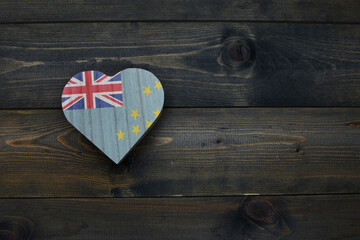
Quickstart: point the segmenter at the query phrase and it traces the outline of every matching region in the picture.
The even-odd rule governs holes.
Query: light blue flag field
[[[72,77],[65,86],[62,95],[62,106],[65,116],[70,123],[93,143],[111,159],[118,164],[136,144],[140,139],[151,127],[159,116],[163,108],[164,102],[164,92],[161,84],[158,78],[150,72],[142,69],[134,68],[130,68],[122,71],[113,76],[108,76],[103,73],[96,71],[87,71],[79,73]]]

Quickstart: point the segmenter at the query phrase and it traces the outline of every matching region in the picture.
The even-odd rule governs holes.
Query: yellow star
[[[160,112],[158,108],[157,109],[155,112],[152,112],[155,114],[155,118],[157,118],[159,116]]]
[[[122,133],[121,129],[118,134],[117,132],[116,134],[118,137],[118,142],[120,139],[124,140],[124,137],[125,133]]]
[[[149,128],[151,126],[152,122],[152,120],[148,121],[146,119],[147,125],[144,127]]]
[[[160,82],[156,81],[155,80],[156,85],[153,87],[156,88],[158,89],[159,92],[160,88],[162,88],[162,86]]]
[[[145,89],[143,93],[147,93],[146,94],[148,97],[149,93],[152,93],[150,89],[150,85],[149,87],[144,87],[144,89]]]
[[[133,132],[137,135],[138,132],[140,132],[139,127],[139,125],[136,126],[136,128],[133,124],[133,128],[132,132]]]
[[[139,110],[137,109],[138,110],[133,111],[135,110],[132,110],[132,115],[130,116],[134,117],[135,121],[136,119],[136,117],[140,116],[137,111]]]

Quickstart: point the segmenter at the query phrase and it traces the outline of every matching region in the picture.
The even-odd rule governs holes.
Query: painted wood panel
[[[161,84],[154,74],[145,70],[136,68],[128,68],[112,76],[108,76],[103,73],[96,71],[89,71],[81,72],[72,77],[65,86],[62,93],[62,109],[67,120],[80,132],[86,137],[107,156],[116,163],[119,163],[150,129],[157,120],[163,108],[164,100],[164,92]]]

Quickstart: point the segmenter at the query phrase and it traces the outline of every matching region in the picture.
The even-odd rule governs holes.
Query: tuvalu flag
[[[116,163],[119,163],[153,124],[162,110],[164,102],[164,92],[161,84],[154,74],[146,70],[134,68],[130,68],[122,71],[113,76],[108,76],[103,73],[96,71],[87,71],[79,73],[72,77],[63,89],[62,98],[62,105],[63,111],[68,121]]]

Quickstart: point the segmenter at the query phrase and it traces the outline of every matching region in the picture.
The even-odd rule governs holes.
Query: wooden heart
[[[158,118],[163,108],[164,100],[164,92],[161,84],[158,78],[150,72],[142,69],[130,68],[122,71],[113,76],[108,76],[103,73],[96,71],[87,71],[79,73],[72,77],[65,86],[62,95],[62,106],[65,116],[69,122],[92,142],[111,159],[118,164],[138,142],[154,124]]]

